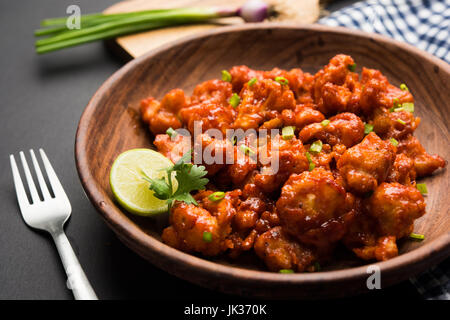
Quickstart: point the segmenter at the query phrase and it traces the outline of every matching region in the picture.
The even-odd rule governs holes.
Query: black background
[[[236,298],[207,290],[173,277],[154,267],[126,248],[106,226],[83,193],[75,167],[74,156],[74,139],[78,121],[85,106],[98,87],[124,63],[115,57],[100,43],[91,44],[38,57],[34,52],[33,30],[37,28],[41,19],[64,15],[68,4],[79,4],[83,13],[98,12],[115,2],[111,0],[60,1],[40,0],[0,1],[0,44],[1,48],[0,69],[0,279],[0,299],[72,299],[72,295],[65,285],[66,277],[53,243],[48,235],[29,229],[21,219],[15,196],[9,162],[9,154],[32,148],[44,147],[70,199],[73,208],[72,217],[66,227],[67,234],[90,281],[101,299],[181,299],[185,301],[199,300],[223,300]],[[376,299],[420,299],[419,295],[408,281],[395,286],[356,297],[360,300]],[[351,1],[340,1],[331,6],[332,11]]]

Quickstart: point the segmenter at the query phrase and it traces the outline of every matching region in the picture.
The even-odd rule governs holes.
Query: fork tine
[[[20,157],[22,162],[22,165],[24,169],[25,175],[29,188],[33,203],[37,203],[41,201],[40,199],[35,185],[30,171],[24,154],[22,150],[20,153]]]
[[[31,149],[30,152],[35,171],[37,176],[40,188],[44,198],[44,200],[47,200],[51,198],[49,191],[43,176],[41,170],[34,153],[33,149]]]
[[[31,205],[30,204],[23,185],[17,165],[15,159],[13,155],[10,155],[10,160],[13,176],[14,183],[16,191],[18,202],[21,209],[21,211],[27,206]]]
[[[59,196],[63,196],[67,197],[61,184],[53,168],[44,151],[41,147],[39,150],[43,161],[44,166],[46,170],[49,181],[54,193],[55,197]]]

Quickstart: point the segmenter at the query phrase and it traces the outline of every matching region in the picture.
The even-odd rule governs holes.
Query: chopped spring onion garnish
[[[416,184],[416,188],[419,190],[422,195],[428,194],[428,192],[427,187],[425,183],[419,183],[421,184]]]
[[[408,102],[406,102],[402,104],[402,108],[406,111],[413,113],[414,111],[414,103]]]
[[[248,85],[249,86],[251,86],[255,84],[258,80],[257,78],[253,78],[249,80]]]
[[[400,89],[403,91],[409,91],[408,87],[404,84],[402,84],[404,83],[400,84]]]
[[[209,195],[208,198],[211,201],[218,201],[224,198],[225,197],[225,193],[220,191],[216,192],[215,192]]]
[[[277,82],[281,84],[282,85],[288,85],[289,83],[289,81],[284,77],[278,76],[280,77],[276,77],[275,80]]]
[[[318,153],[321,152],[323,144],[321,140],[318,140],[313,143],[312,143],[310,147],[310,151],[314,153]]]
[[[232,145],[236,145],[238,137],[237,139],[237,136],[233,136],[231,139],[231,141]]]
[[[307,153],[305,154],[309,163],[309,171],[311,171],[315,168],[315,164],[312,160],[311,156],[309,152],[305,152]]]
[[[172,138],[176,137],[177,133],[173,128],[169,128],[166,130],[166,134],[170,136]]]
[[[348,70],[352,71],[350,72],[355,72],[356,70],[356,66],[357,66],[355,62],[354,64],[350,65],[348,65]]]
[[[401,119],[397,119],[396,121],[401,124],[404,125],[407,123]]]
[[[364,134],[366,134],[366,135],[373,131],[373,125],[368,123],[367,122],[364,126]]]
[[[229,102],[232,107],[235,108],[239,105],[241,100],[238,94],[234,93],[233,94],[231,97]]]
[[[295,134],[295,126],[287,126],[282,128],[282,139],[285,140],[289,140],[293,138]]]
[[[212,242],[212,233],[210,232],[205,232],[207,231],[203,232],[203,241],[208,243]]]
[[[391,138],[390,141],[394,146],[398,146],[399,143],[398,142],[395,138]]]
[[[412,233],[408,236],[412,239],[421,241],[425,239],[425,236],[421,234]]]
[[[226,70],[222,70],[221,72],[222,76],[222,80],[226,82],[231,82],[231,80],[232,78],[230,73]]]
[[[255,152],[247,146],[245,145],[240,145],[240,148],[243,153],[247,155],[251,155],[255,154]]]
[[[321,124],[324,128],[325,127],[330,123],[330,120],[326,119],[322,121]]]
[[[291,269],[283,269],[279,270],[279,273],[290,274],[290,273],[294,273],[295,272]]]

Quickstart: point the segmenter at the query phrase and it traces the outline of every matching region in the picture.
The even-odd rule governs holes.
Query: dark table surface
[[[0,74],[0,190],[0,299],[72,299],[72,294],[66,287],[66,276],[51,238],[46,234],[29,229],[21,219],[14,191],[8,156],[21,150],[44,147],[70,199],[73,209],[71,218],[66,227],[67,234],[90,281],[101,299],[155,298],[168,299],[198,299],[223,300],[231,297],[204,289],[171,276],[153,266],[125,247],[105,224],[84,194],[76,171],[74,159],[74,139],[78,121],[85,106],[98,87],[113,73],[124,64],[108,52],[101,43],[92,44],[39,57],[34,53],[32,32],[43,18],[65,15],[67,5],[78,4],[83,12],[98,12],[117,1],[110,0],[82,1],[68,0],[0,1],[0,34],[2,52]],[[420,298],[415,289],[408,281],[397,285],[356,297],[360,299]],[[341,7],[351,1],[340,1],[332,5],[331,10]]]

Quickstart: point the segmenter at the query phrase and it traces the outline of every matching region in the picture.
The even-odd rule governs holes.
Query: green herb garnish
[[[225,196],[225,192],[223,192],[217,191],[219,192],[215,192],[209,195],[208,198],[211,201],[215,202],[220,200],[224,198]]]
[[[227,82],[231,82],[232,78],[231,74],[226,70],[222,70],[221,72],[222,78],[223,81]]]
[[[210,232],[205,232],[207,231],[203,232],[203,241],[208,243],[212,242],[212,233]]]
[[[248,81],[248,86],[250,86],[250,87],[254,85],[258,80],[257,78],[253,78]]]
[[[402,83],[401,85],[400,83],[400,89],[403,91],[409,91],[409,89],[406,85]]]
[[[229,102],[232,107],[235,108],[239,105],[241,100],[238,94],[234,93],[233,94],[230,99]]]
[[[166,130],[166,134],[170,136],[168,137],[175,138],[177,134],[177,133],[173,128],[169,128]]]
[[[325,127],[330,123],[330,120],[326,119],[322,121],[321,124],[324,128]]]
[[[278,271],[280,272],[278,273],[289,274],[294,273],[294,270],[290,269],[282,269]]]
[[[356,68],[357,66],[355,62],[354,64],[350,65],[347,66],[349,71],[354,72],[356,71]]]
[[[401,124],[404,125],[407,123],[401,119],[397,119],[396,121]]]
[[[416,188],[419,190],[422,195],[424,195],[428,194],[428,192],[427,187],[425,183],[419,183],[421,184],[416,184]]]
[[[240,149],[244,154],[249,155],[254,155],[255,153],[254,151],[247,146],[242,144],[241,146],[240,144]]]
[[[393,144],[391,145],[398,146],[399,143],[398,142],[395,138],[390,138],[390,142]]]
[[[305,153],[307,159],[309,163],[309,171],[312,171],[315,167],[315,163],[312,161],[311,154],[308,152]]]
[[[276,77],[275,80],[277,82],[281,84],[282,85],[288,85],[289,83],[289,81],[284,77],[278,76],[280,77]]]
[[[310,147],[309,151],[315,153],[320,153],[322,149],[323,144],[321,140],[316,140],[318,141],[313,142]]]
[[[366,134],[366,135],[373,131],[373,125],[368,123],[367,122],[364,126],[364,134]]]
[[[414,240],[423,241],[425,238],[425,236],[421,234],[412,233],[409,235],[409,239],[410,238]]]
[[[150,183],[150,189],[154,191],[154,196],[159,199],[163,200],[167,200],[169,211],[174,201],[182,201],[188,204],[192,204],[199,205],[190,193],[191,191],[202,190],[208,182],[208,178],[205,178],[208,172],[206,171],[204,166],[198,166],[190,163],[192,151],[190,150],[177,162],[172,166],[166,169],[165,170],[167,174],[166,177],[152,179],[148,177],[142,177]],[[178,183],[178,187],[175,192],[173,189],[172,182],[173,173]]]
[[[287,126],[282,128],[282,139],[284,140],[288,140],[292,139],[295,135],[295,126]]]

